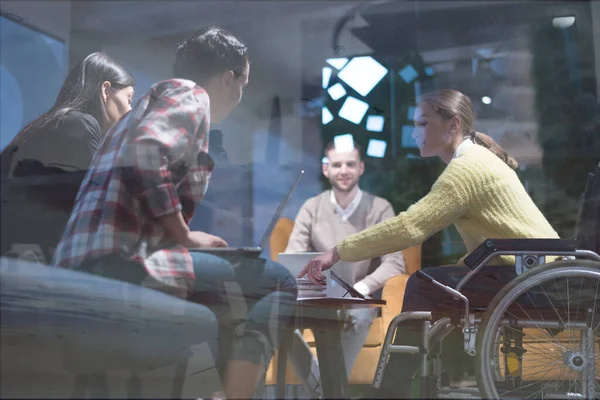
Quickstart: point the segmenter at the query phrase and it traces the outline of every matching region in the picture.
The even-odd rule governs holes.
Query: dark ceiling
[[[304,0],[300,1],[256,1],[252,0],[190,1],[149,0],[127,1],[80,0],[73,1],[72,14],[72,31],[103,35],[107,40],[126,37],[131,38],[145,38],[184,34],[210,24],[229,26],[237,24],[259,24],[268,18],[283,19],[289,16],[334,9],[346,10],[350,5],[346,2]]]
[[[480,1],[469,7],[449,7],[440,9],[420,10],[419,6],[409,10],[395,11],[396,2],[368,7],[360,14],[369,26],[352,29],[353,34],[367,44],[378,54],[392,55],[428,51],[452,47],[460,47],[509,40],[520,33],[518,27],[539,24],[550,24],[553,17],[563,15],[564,11],[571,15],[576,15],[578,24],[591,27],[591,19],[589,13],[589,1],[572,1],[568,3],[529,1],[493,3]]]

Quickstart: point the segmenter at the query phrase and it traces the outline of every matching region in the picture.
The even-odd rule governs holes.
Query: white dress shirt
[[[362,198],[362,192],[359,187],[354,198],[348,205],[346,208],[343,208],[338,204],[333,190],[330,191],[330,200],[336,211],[341,217],[343,221],[347,221],[353,214],[356,210]]]
[[[333,189],[330,193],[330,200],[335,209],[337,214],[339,214],[343,221],[347,221],[353,214],[356,210],[362,198],[362,192],[359,188],[354,198],[348,205],[345,209],[340,206],[337,201],[334,194]],[[358,292],[365,296],[370,295],[368,286],[362,282],[358,282],[353,286]]]
[[[454,158],[458,157],[462,154],[463,154],[466,149],[474,144],[470,138],[466,138],[457,148],[454,153],[452,158],[454,159]]]

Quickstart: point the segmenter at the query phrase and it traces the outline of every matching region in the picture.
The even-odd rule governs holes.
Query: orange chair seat
[[[364,347],[376,347],[382,345],[385,334],[383,330],[383,319],[379,317],[375,319],[372,325],[366,340]],[[315,347],[315,341],[313,332],[309,329],[305,329],[303,332],[303,336],[306,343],[311,347]]]

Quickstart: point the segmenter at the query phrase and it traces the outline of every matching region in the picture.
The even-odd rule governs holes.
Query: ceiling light
[[[565,28],[573,26],[575,22],[575,17],[573,16],[566,16],[564,17],[557,17],[553,18],[552,23],[552,25],[556,28]]]
[[[342,134],[344,135],[339,135],[334,137],[334,147],[336,152],[349,152],[354,150],[354,140],[352,134]]]
[[[336,101],[346,95],[346,91],[343,86],[339,83],[337,83],[329,88],[327,91],[333,100]]]
[[[483,96],[481,99],[482,103],[486,104],[487,105],[491,104],[492,100],[489,96]]]
[[[326,125],[334,119],[333,115],[332,114],[328,109],[327,107],[323,107],[322,110],[322,124],[325,125]]]
[[[355,124],[360,124],[369,107],[367,103],[351,96],[348,96],[339,111],[338,115],[343,118]]]
[[[367,96],[369,93],[383,78],[387,74],[388,70],[373,58],[369,56],[354,57],[337,76],[362,96]]]
[[[327,59],[326,62],[334,67],[339,70],[343,68],[346,64],[348,62],[348,58],[333,58],[331,59]]]
[[[375,116],[371,115],[367,117],[366,125],[366,129],[369,131],[376,132],[382,132],[384,127],[384,120],[385,120],[383,116]]]
[[[323,69],[322,67],[322,88],[325,89],[329,86],[329,82],[332,74],[332,69],[328,67],[324,67]]]
[[[410,83],[412,81],[417,77],[418,77],[418,73],[417,72],[413,66],[409,64],[399,71],[398,74],[406,83]]]
[[[367,150],[366,152],[367,156],[378,158],[383,158],[385,155],[386,148],[387,146],[387,142],[383,140],[374,139],[370,139],[368,145]]]

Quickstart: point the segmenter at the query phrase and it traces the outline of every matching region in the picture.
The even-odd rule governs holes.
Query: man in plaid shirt
[[[186,232],[185,228],[193,215],[195,207],[204,196],[212,169],[212,162],[207,154],[209,118],[209,99],[206,91],[191,81],[172,79],[155,84],[130,113],[110,131],[95,156],[78,194],[76,204],[55,255],[55,263],[61,267],[78,268],[89,260],[111,255],[120,255],[144,265],[148,274],[167,289],[172,287],[179,296],[186,298],[193,288],[194,276],[191,256],[185,247],[194,247],[227,245],[222,239],[198,232]]]
[[[294,312],[297,289],[295,278],[281,265],[260,259],[242,260],[236,269],[226,260],[204,253],[187,251],[191,248],[228,246],[223,239],[203,232],[191,231],[188,226],[195,209],[205,194],[214,165],[208,153],[208,134],[210,122],[220,122],[240,103],[244,86],[248,85],[249,65],[246,46],[229,33],[219,28],[210,28],[199,31],[179,46],[174,67],[175,79],[158,82],[109,132],[95,155],[77,196],[76,203],[54,257],[54,264],[61,267],[77,269],[155,288],[185,298],[202,298],[202,292],[210,292],[207,297],[225,300],[222,295],[223,281],[232,280],[238,283],[248,305],[247,320],[244,331],[237,339],[225,378],[226,397],[251,398],[262,368],[266,367],[280,334],[271,334],[272,304],[278,303],[279,313],[290,318]]]

